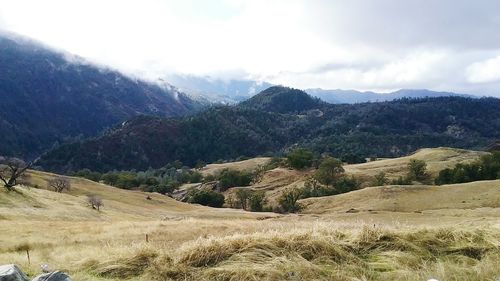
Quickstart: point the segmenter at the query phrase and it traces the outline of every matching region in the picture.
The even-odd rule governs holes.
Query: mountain
[[[324,103],[317,98],[312,97],[303,91],[287,87],[279,86],[273,86],[263,91],[240,104],[241,107],[249,108],[262,111],[281,113],[288,113],[301,112],[321,107]]]
[[[500,99],[490,98],[440,97],[436,98],[404,99],[387,102],[352,104],[328,104],[311,98],[304,92],[290,88],[274,87],[259,94],[256,99],[234,106],[214,107],[194,115],[180,118],[139,117],[114,128],[105,135],[97,138],[63,145],[42,156],[37,164],[51,171],[67,172],[86,168],[102,171],[117,169],[139,169],[156,168],[177,160],[191,166],[199,160],[211,162],[221,159],[235,159],[241,156],[270,155],[283,153],[296,146],[308,147],[317,153],[329,153],[348,162],[354,162],[365,157],[391,157],[405,155],[420,148],[446,146],[461,148],[482,148],[500,138]],[[305,106],[282,113],[283,103],[290,107],[290,100],[271,97],[282,97],[290,96],[307,101]]]
[[[0,155],[13,155],[28,158],[35,157],[45,150],[69,138],[95,136],[104,129],[137,115],[144,114],[166,117],[183,115],[194,112],[200,105],[174,88],[167,88],[131,78],[111,69],[100,67],[85,61],[81,58],[57,51],[31,40],[12,34],[0,34],[0,131]]]
[[[171,84],[174,85],[182,91],[188,93],[193,98],[203,102],[229,104],[234,104],[245,100],[267,88],[273,85],[271,83],[250,80],[238,79],[219,79],[206,76],[185,75],[177,74],[170,74],[161,79],[161,81],[167,81]]]
[[[124,123],[103,136],[85,141],[79,141],[64,145],[42,156],[37,164],[45,169],[65,172],[87,168],[100,171],[117,170],[157,168],[175,160],[179,160],[188,165],[194,165],[199,160],[214,162],[219,159],[230,158],[236,158],[242,155],[252,155],[259,153],[278,151],[287,140],[288,131],[279,129],[288,127],[288,122],[293,122],[296,118],[289,116],[279,116],[275,114],[234,107],[223,106],[213,108],[189,117],[168,119],[149,116],[140,116]]]
[[[319,98],[329,103],[337,104],[346,103],[351,104],[355,103],[372,102],[389,101],[402,98],[413,98],[436,97],[456,96],[467,97],[476,97],[471,95],[459,94],[451,92],[439,92],[422,89],[403,89],[389,93],[379,93],[368,91],[364,92],[353,90],[340,90],[342,89],[326,90],[318,88],[314,89],[305,89],[306,92],[311,95]]]

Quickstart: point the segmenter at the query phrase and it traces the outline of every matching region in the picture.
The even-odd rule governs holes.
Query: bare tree
[[[9,191],[11,191],[17,183],[17,180],[31,167],[33,162],[28,163],[18,158],[10,157],[6,157],[0,156],[0,180],[4,183],[4,187]]]
[[[56,177],[49,180],[48,180],[47,184],[49,188],[53,188],[54,190],[55,191],[60,193],[64,191],[65,190],[69,191],[71,187],[71,183],[70,182],[67,178],[61,177]]]
[[[99,196],[93,194],[89,194],[88,196],[87,194],[87,201],[92,208],[98,210],[96,211],[100,211],[100,209],[103,205],[102,199],[98,197]]]

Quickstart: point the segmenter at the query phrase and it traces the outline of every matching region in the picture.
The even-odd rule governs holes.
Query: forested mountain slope
[[[69,138],[94,136],[102,130],[139,114],[146,114],[167,117],[184,115],[198,109],[198,104],[173,88],[164,88],[128,77],[116,71],[99,67],[74,56],[56,51],[31,40],[10,34],[0,34],[0,132],[0,155],[13,155],[28,158],[34,157],[55,144]]]
[[[279,98],[264,101],[264,105],[253,103],[250,108],[247,103],[240,106],[215,107],[190,117],[165,119],[152,117],[140,117],[117,127],[102,137],[65,145],[44,155],[38,163],[44,168],[56,171],[67,171],[85,168],[102,171],[117,169],[146,169],[150,167],[159,167],[178,159],[188,165],[193,165],[198,160],[213,162],[219,159],[234,159],[240,156],[270,155],[285,151],[294,146],[306,146],[318,153],[328,152],[350,163],[364,157],[392,157],[405,155],[423,147],[443,146],[481,149],[500,137],[500,100],[492,98],[475,99],[460,97],[449,97],[414,99],[403,99],[389,102],[335,105],[327,104],[309,97],[311,106],[302,108],[304,100],[297,104],[291,104],[288,108],[294,108],[293,113],[277,113],[282,111],[281,102],[290,100]],[[292,89],[282,88],[279,95],[287,96]]]

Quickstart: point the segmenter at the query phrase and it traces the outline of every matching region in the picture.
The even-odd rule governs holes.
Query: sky
[[[300,88],[348,89],[371,90],[385,92],[402,88],[423,88],[483,95],[500,96],[500,4],[498,0],[323,0],[140,0],[0,0],[0,28],[34,38],[52,46],[131,74],[154,80],[172,73],[203,75],[225,79],[253,79]]]

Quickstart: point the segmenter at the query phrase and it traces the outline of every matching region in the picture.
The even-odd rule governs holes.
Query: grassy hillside
[[[381,172],[385,173],[388,179],[394,179],[403,176],[407,173],[407,165],[411,159],[415,159],[424,160],[427,164],[427,172],[434,178],[442,169],[453,167],[458,163],[469,163],[478,160],[482,155],[489,154],[485,152],[441,147],[439,148],[431,148],[421,149],[414,153],[408,156],[396,158],[379,160],[361,164],[347,164],[342,167],[345,169],[346,174],[356,177],[361,183],[361,187],[366,187],[371,185],[375,175]],[[304,170],[302,171],[279,167],[265,172],[260,181],[249,187],[244,187],[250,189],[264,191],[269,204],[276,205],[277,200],[285,189],[293,187],[302,187],[307,177],[314,175],[314,170]],[[248,170],[255,169],[261,161],[269,158],[256,158],[245,161],[220,164],[208,165],[202,173],[220,171],[223,167],[228,168],[242,169],[244,167]],[[225,193],[228,195],[233,194],[238,189],[230,189]]]
[[[260,166],[267,164],[271,159],[267,157],[259,157],[253,158],[247,160],[232,162],[217,164],[208,164],[199,171],[204,175],[209,175],[209,174],[213,175],[221,172],[222,170],[227,169],[252,172],[256,170]]]
[[[432,176],[436,176],[442,169],[454,167],[457,163],[469,163],[477,160],[483,155],[489,154],[487,152],[467,150],[441,147],[439,148],[429,148],[421,149],[410,155],[409,156],[389,159],[384,159],[361,164],[344,165],[344,168],[346,172],[362,179],[371,180],[377,173],[384,172],[390,179],[405,175],[407,169],[407,164],[412,159],[416,159],[425,161],[427,165],[427,170]]]
[[[18,189],[20,191],[8,193],[2,189],[0,193],[0,208],[2,217],[7,220],[16,220],[21,218],[39,220],[49,219],[54,220],[96,220],[105,221],[128,220],[146,220],[179,219],[190,217],[202,218],[223,217],[254,218],[260,215],[236,210],[225,210],[210,208],[198,205],[183,203],[161,194],[127,190],[117,188],[80,178],[69,177],[71,184],[71,191],[62,193],[58,193],[47,190],[47,180],[54,177],[54,174],[37,171],[29,171],[31,185],[41,188],[26,187]],[[86,203],[87,194],[95,194],[103,200],[104,206],[101,212],[93,211]],[[145,199],[148,195],[152,200]]]
[[[72,188],[69,193],[60,194],[44,189],[46,180],[56,175],[32,170],[30,181],[41,188],[18,187],[16,192],[0,191],[0,264],[15,263],[32,276],[39,272],[39,264],[47,264],[53,269],[65,270],[77,281],[101,280],[322,280],[426,280],[430,278],[441,280],[495,280],[500,274],[496,264],[500,256],[499,215],[500,199],[500,181],[481,182],[437,187],[388,187],[370,188],[337,196],[303,200],[305,215],[279,215],[267,213],[254,213],[228,209],[216,209],[182,203],[161,195],[118,189],[83,179],[71,178]],[[261,184],[286,184],[287,179],[292,183],[308,173],[279,168],[269,172]],[[86,193],[98,194],[104,199],[104,207],[100,213],[84,204]],[[27,262],[25,248],[30,248],[31,264]],[[252,167],[247,160],[245,166],[238,162],[238,167]],[[355,207],[359,213],[345,213]],[[394,209],[394,202],[398,202],[400,208]],[[146,200],[148,194],[153,200]]]
[[[348,193],[332,196],[305,199],[300,202],[304,207],[303,213],[313,213],[317,214],[336,213],[344,213],[350,209],[354,209],[361,212],[374,212],[378,211],[397,212],[449,211],[456,210],[459,216],[465,213],[459,210],[469,210],[471,214],[475,209],[482,208],[486,209],[482,211],[493,211],[495,216],[500,218],[500,180],[493,181],[482,181],[460,184],[437,186],[427,186],[423,185],[409,186],[394,186],[370,187]]]

